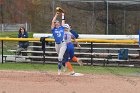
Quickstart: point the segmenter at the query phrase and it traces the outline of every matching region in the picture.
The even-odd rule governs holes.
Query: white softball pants
[[[62,61],[63,59],[64,54],[66,50],[67,46],[65,42],[58,44],[55,43],[55,49],[58,55],[58,61]]]

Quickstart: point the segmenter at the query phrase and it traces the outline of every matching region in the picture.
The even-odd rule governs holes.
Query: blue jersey
[[[65,27],[61,26],[58,28],[54,27],[52,30],[52,33],[55,40],[55,42],[59,44],[60,43],[64,40],[64,28]]]

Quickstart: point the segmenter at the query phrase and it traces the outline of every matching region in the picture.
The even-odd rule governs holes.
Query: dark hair
[[[20,35],[21,33],[21,29],[23,29],[25,33],[26,31],[24,27],[20,27],[19,32]]]

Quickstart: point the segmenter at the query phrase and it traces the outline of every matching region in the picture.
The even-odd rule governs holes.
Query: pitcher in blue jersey
[[[52,21],[51,28],[53,36],[55,40],[55,48],[58,55],[58,75],[60,75],[61,71],[61,67],[63,58],[66,48],[66,43],[64,41],[64,27],[63,27],[65,23],[64,14],[64,13],[61,14],[62,16],[62,23],[60,24],[61,23],[57,20],[55,19],[59,16],[57,15],[60,15],[60,13],[57,12],[54,17]]]

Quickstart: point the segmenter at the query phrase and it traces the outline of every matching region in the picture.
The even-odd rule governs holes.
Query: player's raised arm
[[[65,15],[66,14],[62,13],[62,24],[60,25],[64,26],[65,22]]]
[[[52,21],[51,28],[52,30],[55,26],[55,23],[56,19],[59,14],[60,13],[56,12],[55,16],[54,16]]]

